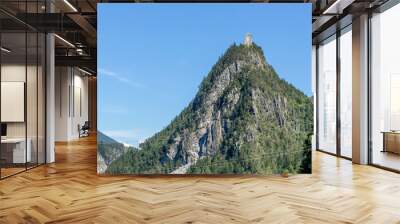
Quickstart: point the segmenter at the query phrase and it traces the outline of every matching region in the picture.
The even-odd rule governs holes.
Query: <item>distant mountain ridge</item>
[[[141,151],[128,151],[110,164],[106,172],[112,174],[140,174],[163,173],[179,174],[188,173],[204,173],[208,174],[223,173],[244,173],[271,174],[286,171],[294,173],[307,173],[311,172],[310,136],[312,132],[313,107],[310,98],[284,80],[280,79],[273,68],[266,62],[262,49],[254,43],[243,45],[232,45],[212,68],[208,75],[203,80],[195,97],[185,109],[165,128],[148,139],[140,145]]]
[[[110,164],[119,157],[125,153],[131,150],[137,150],[137,149],[131,146],[126,146],[125,144],[121,143],[106,135],[100,131],[98,131],[97,134],[97,167],[98,173],[104,173],[109,165]]]
[[[100,131],[98,131],[97,134],[97,140],[98,142],[111,144],[115,143],[119,143],[119,142],[110,137],[106,135]]]

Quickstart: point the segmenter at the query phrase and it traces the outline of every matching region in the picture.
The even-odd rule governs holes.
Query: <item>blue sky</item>
[[[166,126],[194,98],[200,83],[227,48],[235,42],[241,43],[245,34],[249,32],[253,35],[254,42],[263,48],[268,63],[272,65],[280,76],[301,90],[307,95],[311,96],[311,4],[98,4],[98,120],[99,130],[120,141],[137,146],[141,142]]]

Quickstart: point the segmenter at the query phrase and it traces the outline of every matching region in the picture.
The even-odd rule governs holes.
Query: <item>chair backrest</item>
[[[85,121],[84,126],[83,124],[82,128],[89,128],[90,127],[89,123],[90,125],[89,121]]]

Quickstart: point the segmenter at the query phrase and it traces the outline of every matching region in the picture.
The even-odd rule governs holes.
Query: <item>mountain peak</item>
[[[203,80],[195,97],[183,111],[173,119],[169,125],[153,136],[145,140],[140,146],[141,150],[131,151],[114,161],[107,170],[108,173],[171,173],[175,174],[192,173],[255,173],[262,174],[279,173],[286,169],[293,173],[300,172],[306,168],[302,167],[303,156],[308,153],[308,137],[312,130],[312,101],[293,86],[280,78],[271,65],[266,62],[262,48],[253,42],[250,34],[246,34],[244,43],[239,45],[232,44],[214,65],[208,74]]]

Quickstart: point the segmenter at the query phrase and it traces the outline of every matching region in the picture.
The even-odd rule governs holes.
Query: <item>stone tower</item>
[[[248,32],[245,36],[244,41],[244,45],[247,46],[251,46],[252,44],[252,35],[249,33]]]

